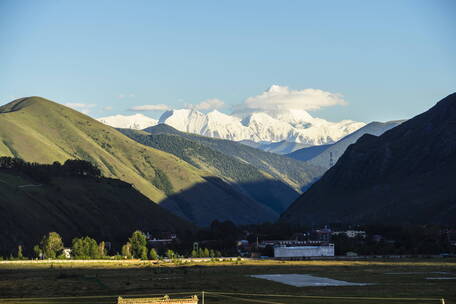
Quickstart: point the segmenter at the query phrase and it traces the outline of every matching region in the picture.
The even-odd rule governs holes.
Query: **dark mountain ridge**
[[[392,223],[436,223],[443,224],[456,222],[456,94],[452,94],[439,102],[429,110],[403,123],[380,136],[364,135],[354,144],[349,147],[336,164],[317,182],[290,206],[281,218],[283,222],[317,224],[334,222],[357,223],[385,222]]]

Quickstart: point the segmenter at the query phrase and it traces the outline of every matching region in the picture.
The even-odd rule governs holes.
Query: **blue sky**
[[[139,1],[44,1],[0,0],[0,104],[18,97],[38,95],[60,102],[88,105],[84,108],[93,117],[134,113],[128,109],[136,106],[163,104],[171,108],[178,108],[216,98],[226,103],[221,111],[230,112],[232,106],[243,104],[250,97],[257,96],[272,85],[288,86],[290,91],[302,92],[310,88],[341,94],[346,105],[322,106],[310,114],[331,120],[350,119],[362,121],[401,119],[413,116],[427,109],[440,99],[456,90],[456,1],[448,0],[418,1]],[[146,115],[156,117],[160,112],[146,111]]]

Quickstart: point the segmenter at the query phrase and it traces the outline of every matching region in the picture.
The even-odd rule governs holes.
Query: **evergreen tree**
[[[198,253],[197,250],[192,250],[191,255],[192,258],[197,258],[198,257]]]

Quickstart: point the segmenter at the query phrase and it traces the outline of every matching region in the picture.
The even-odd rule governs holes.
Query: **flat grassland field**
[[[272,304],[289,303],[357,303],[361,304],[398,303],[442,303],[440,299],[444,298],[446,304],[456,303],[456,260],[451,259],[415,260],[326,261],[293,261],[251,260],[231,262],[208,262],[180,264],[166,263],[157,264],[152,261],[108,261],[40,262],[23,261],[19,262],[0,262],[0,303],[63,303],[80,304],[116,303],[116,296],[135,297],[169,294],[172,298],[184,297],[194,294],[198,295],[201,303],[201,292],[205,291],[205,303],[268,303]],[[365,286],[334,286],[296,287],[250,276],[265,274],[304,274],[357,283],[370,283]]]

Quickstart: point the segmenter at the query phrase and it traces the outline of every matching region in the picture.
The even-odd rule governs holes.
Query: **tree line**
[[[97,178],[101,177],[101,172],[99,168],[87,161],[83,160],[72,159],[66,160],[62,165],[60,162],[56,161],[51,164],[41,164],[33,162],[27,162],[19,158],[13,157],[4,157],[0,157],[0,169],[4,169],[15,170],[33,178],[34,179],[41,182],[48,182],[51,177],[62,176],[84,176]]]
[[[88,236],[72,239],[71,252],[68,252],[73,259],[104,259],[108,258],[127,259],[159,260],[165,258],[173,260],[186,257],[171,249],[166,249],[160,255],[156,248],[149,248],[147,237],[142,231],[137,230],[132,233],[128,240],[121,248],[121,252],[111,256],[108,255],[108,249],[104,241],[98,242],[94,239]],[[65,259],[69,258],[66,254],[63,239],[57,232],[50,232],[42,238],[40,242],[33,247],[34,258],[43,259]],[[191,251],[187,257],[198,258],[212,258],[221,257],[221,251],[205,248],[199,248]],[[23,247],[19,244],[16,256],[10,256],[10,259],[26,259],[23,253]]]

